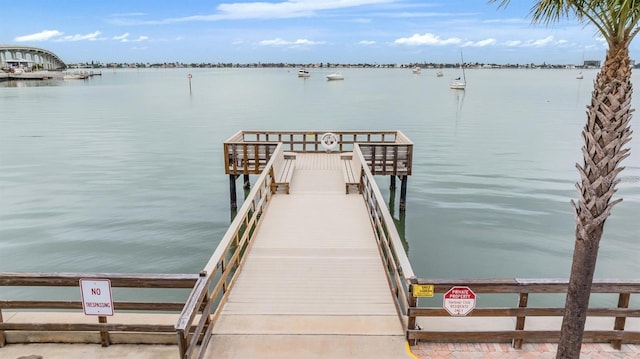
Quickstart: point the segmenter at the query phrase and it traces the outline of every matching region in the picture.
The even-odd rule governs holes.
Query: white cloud
[[[394,2],[394,0],[290,0],[277,3],[259,2],[235,3],[221,4],[216,8],[219,12],[218,17],[226,19],[251,19],[307,17],[313,15],[316,11],[331,10],[368,5]]]
[[[111,39],[115,40],[118,40],[124,42],[126,42],[129,35],[129,33],[125,33],[119,36],[115,36]]]
[[[72,42],[77,41],[81,41],[85,40],[90,41],[103,40],[103,38],[98,38],[101,33],[100,31],[95,31],[95,32],[88,34],[79,34],[64,36],[60,38],[58,38],[54,41],[62,41],[66,42],[68,41]]]
[[[551,35],[543,39],[535,40],[529,40],[524,43],[523,46],[530,47],[542,47],[548,45],[553,42],[553,36]]]
[[[63,33],[57,30],[44,30],[38,33],[20,36],[13,39],[17,42],[40,41],[46,41],[59,36],[63,35]]]
[[[132,40],[128,38],[130,34],[129,33],[125,33],[125,34],[119,36],[115,36],[111,39],[116,40],[117,40],[121,42],[139,42],[144,41],[149,39],[149,37],[147,36],[140,36],[137,38]]]
[[[259,41],[259,44],[265,46],[295,46],[293,47],[302,46],[307,46],[323,44],[326,42],[322,41],[315,41],[304,39],[298,39],[294,41],[289,41],[279,38],[275,38],[277,39]]]
[[[358,43],[358,44],[367,46],[371,45],[375,45],[376,43],[376,41],[367,40],[363,40]]]
[[[516,47],[522,44],[523,42],[519,40],[510,40],[505,42],[505,45],[509,47]]]
[[[494,45],[497,43],[496,39],[490,38],[488,39],[482,40],[475,42],[471,42],[466,46],[475,47],[482,47]]]
[[[396,39],[394,42],[395,44],[404,45],[414,46],[427,45],[431,46],[459,44],[463,41],[462,40],[454,37],[446,39],[442,39],[438,36],[430,33],[423,34],[415,34],[410,37]]]
[[[315,16],[318,12],[352,8],[361,6],[391,3],[397,2],[399,0],[290,0],[278,2],[268,2],[264,1],[225,3],[219,4],[216,8],[217,12],[207,15],[197,15],[166,19],[145,21],[133,20],[125,16],[119,17],[115,17],[109,22],[119,25],[140,25],[167,24],[183,22],[258,19],[281,19],[307,17]]]

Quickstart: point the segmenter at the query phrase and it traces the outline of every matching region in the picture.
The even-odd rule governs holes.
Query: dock
[[[95,357],[135,345],[136,357],[189,358],[415,358],[411,348],[422,355],[425,350],[457,352],[462,346],[440,346],[436,343],[494,343],[498,349],[508,345],[514,352],[531,349],[530,343],[557,343],[564,308],[560,306],[528,307],[529,296],[566,294],[567,279],[453,279],[419,278],[413,271],[400,236],[374,176],[390,176],[390,191],[396,191],[396,180],[400,181],[400,211],[407,211],[408,179],[412,172],[413,144],[401,131],[239,131],[223,143],[224,171],[229,178],[229,204],[235,216],[206,264],[199,273],[173,274],[74,273],[0,273],[0,287],[63,287],[77,289],[79,280],[109,281],[111,287],[131,290],[128,300],[117,298],[104,305],[115,309],[116,315],[83,315],[84,303],[79,297],[59,300],[20,298],[0,301],[0,356],[30,347],[24,343],[57,343],[94,344]],[[595,280],[591,293],[610,296],[614,303],[590,309],[583,342],[606,343],[612,351],[631,350],[627,345],[640,343],[640,310],[632,297],[640,293],[640,280]],[[509,297],[514,303],[508,307],[479,306],[474,298],[486,295]],[[184,300],[165,301],[145,294],[149,288],[158,291],[183,290]],[[470,293],[469,299],[452,310],[444,299],[454,290]],[[237,184],[239,179],[248,191],[238,209]]]
[[[240,274],[215,326],[206,358],[290,358],[302,356],[306,358],[349,358],[357,352],[361,358],[406,358],[405,335],[388,284],[365,203],[357,192],[346,195],[339,154],[302,153],[296,156],[295,172],[291,184],[290,194],[276,195],[272,198],[243,265]]]

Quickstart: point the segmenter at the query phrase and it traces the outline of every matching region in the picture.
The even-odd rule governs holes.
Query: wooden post
[[[630,301],[630,293],[619,293],[618,308],[628,308]],[[621,317],[616,317],[614,324],[614,330],[618,330],[623,331],[625,326],[626,320],[626,316]],[[615,340],[610,341],[614,349],[621,350],[622,340],[615,339]]]
[[[244,181],[243,188],[246,189],[250,189],[251,184],[250,183],[250,179],[249,174],[245,174],[243,175]]]
[[[519,308],[526,308],[528,303],[528,293],[520,293],[519,300]],[[515,330],[524,330],[525,320],[526,317],[523,315],[521,316],[517,316],[516,326]],[[514,339],[512,343],[512,346],[517,349],[522,349],[523,339]]]
[[[409,176],[405,175],[401,177],[401,178],[400,203],[399,207],[400,211],[405,211],[406,209],[406,197],[407,187],[408,177]]]
[[[392,191],[395,191],[396,187],[396,179],[394,175],[391,175],[390,178],[390,185],[389,189]]]
[[[102,330],[100,331],[101,343],[102,347],[106,347],[109,346],[110,342],[109,335],[108,331],[104,330]],[[99,319],[99,323],[107,323],[107,318],[104,316],[99,316],[98,319]]]
[[[4,347],[6,343],[6,341],[5,332],[2,330],[0,330],[0,348]],[[0,310],[0,323],[3,323],[3,320],[1,308]]]
[[[407,338],[409,345],[416,345],[419,340],[413,339],[415,340],[409,340],[408,335],[408,330],[412,330],[419,329],[416,324],[416,317],[412,315],[409,315],[410,310],[417,307],[417,298],[413,294],[412,286],[417,283],[412,279],[408,289],[407,298],[407,313],[408,317],[407,322]]]
[[[188,342],[188,338],[183,330],[179,330],[177,331],[178,341],[177,339],[180,358],[181,359],[186,359],[187,357],[186,352],[187,354]]]
[[[236,175],[232,174],[229,175],[230,195],[230,205],[232,209],[237,209],[237,204],[236,185],[235,181],[236,179]]]

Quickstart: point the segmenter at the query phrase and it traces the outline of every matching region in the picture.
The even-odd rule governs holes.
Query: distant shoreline
[[[233,63],[183,63],[176,62],[172,63],[104,63],[90,64],[86,63],[70,64],[67,69],[115,69],[138,68],[249,68],[285,68],[289,69],[304,68],[320,69],[337,68],[370,68],[393,69],[411,69],[415,67],[419,67],[423,69],[455,69],[460,67],[460,63],[444,64],[422,63],[400,64],[343,64],[325,63],[303,64],[275,63],[249,63],[245,64]],[[600,66],[561,65],[541,64],[502,64],[504,65],[492,64],[470,63],[466,62],[463,66],[468,69],[561,69],[578,70],[599,69]]]

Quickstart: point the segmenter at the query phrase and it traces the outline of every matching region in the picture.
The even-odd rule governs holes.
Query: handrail
[[[517,300],[512,307],[477,307],[467,314],[467,317],[493,317],[494,329],[486,327],[478,328],[467,327],[460,331],[460,317],[456,318],[456,324],[448,327],[442,320],[434,322],[434,317],[447,317],[451,315],[440,305],[423,306],[413,305],[408,310],[409,319],[415,322],[419,318],[432,318],[421,327],[408,328],[407,339],[411,342],[416,340],[437,341],[441,340],[470,342],[471,341],[511,341],[514,348],[521,348],[524,340],[548,342],[557,342],[560,334],[560,327],[551,325],[548,330],[530,329],[525,326],[527,317],[547,317],[559,319],[565,314],[564,301],[554,306],[550,305],[530,307],[528,303],[532,294],[539,298],[548,295],[566,294],[568,287],[567,279],[437,279],[418,278],[411,285],[432,285],[434,294],[444,294],[454,286],[465,286],[477,294],[513,295]],[[609,328],[586,326],[583,340],[597,342],[610,342],[614,348],[620,349],[622,343],[640,343],[640,332],[637,325],[630,327],[626,326],[626,318],[640,318],[640,308],[629,308],[631,294],[640,294],[640,280],[596,279],[592,283],[591,293],[596,295],[603,294],[617,294],[617,298],[603,298],[613,302],[598,306],[592,302],[587,313],[587,318],[606,317],[613,319]],[[511,321],[505,323],[499,322],[500,318],[516,319],[515,324]],[[436,302],[441,303],[439,297]]]
[[[295,152],[323,152],[326,150],[321,146],[320,139],[323,133],[330,132],[334,133],[338,138],[338,146],[337,151],[352,151],[354,143],[365,143],[392,144],[397,143],[399,138],[407,139],[400,131],[390,130],[371,131],[355,130],[320,131],[316,130],[261,131],[244,130],[235,134],[225,141],[225,145],[229,144],[239,144],[258,143],[262,144],[273,143],[282,143],[284,146],[284,151]],[[406,144],[404,139],[401,144]]]
[[[234,175],[245,174],[260,174],[271,156],[276,144],[281,143],[287,152],[317,153],[326,152],[320,141],[323,131],[249,131],[245,130],[236,133],[224,142],[224,153],[225,173]],[[366,163],[373,175],[411,176],[412,172],[413,144],[401,131],[367,131],[355,130],[353,131],[332,131],[338,138],[337,152],[352,151],[355,144],[361,145],[361,149]]]
[[[212,255],[202,270],[200,279],[191,293],[175,327],[178,338],[180,358],[202,358],[205,354],[214,325],[220,315],[220,311],[237,277],[239,267],[243,262],[256,230],[261,220],[261,216],[271,198],[271,184],[275,181],[270,170],[274,165],[275,161],[280,159],[284,156],[283,145],[278,143],[275,149],[261,174]]]
[[[378,248],[387,271],[387,278],[394,300],[398,314],[406,331],[409,324],[406,317],[410,304],[411,297],[408,295],[411,283],[415,278],[414,272],[404,249],[400,236],[382,195],[369,168],[361,165],[361,183],[362,193],[376,237]],[[357,143],[354,147],[353,156],[362,164],[366,163],[359,145]]]
[[[165,333],[175,332],[171,325],[144,323],[129,323],[115,317],[107,322],[107,316],[97,316],[97,323],[76,322],[54,323],[41,323],[37,322],[40,313],[33,313],[34,322],[28,323],[15,323],[3,321],[2,309],[19,310],[23,309],[62,310],[81,314],[83,306],[79,290],[71,299],[59,300],[42,300],[36,299],[0,300],[0,348],[7,343],[6,331],[22,331],[45,332],[51,331],[78,332],[93,331],[100,334],[100,342],[103,346],[107,346],[111,343],[110,332]],[[78,288],[81,279],[108,279],[112,288],[128,288],[135,294],[144,289],[178,289],[183,290],[192,288],[197,280],[198,276],[194,274],[152,274],[144,273],[140,274],[110,273],[25,273],[3,272],[0,276],[0,287],[55,287]],[[132,301],[114,300],[112,308],[120,313],[124,311],[147,312],[178,312],[184,307],[184,302],[150,301],[146,295],[142,301]]]

